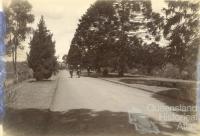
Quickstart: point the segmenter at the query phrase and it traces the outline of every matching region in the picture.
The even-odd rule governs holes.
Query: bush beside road
[[[21,82],[25,80],[30,79],[32,76],[32,72],[30,68],[28,66],[27,62],[19,62],[17,63],[18,71],[18,80],[16,77],[13,69],[13,65],[12,62],[6,62],[6,71],[7,71],[6,75],[5,86],[6,88],[15,84],[19,82]]]

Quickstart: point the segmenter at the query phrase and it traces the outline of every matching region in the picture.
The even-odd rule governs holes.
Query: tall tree
[[[68,61],[70,65],[72,65],[76,66],[81,64],[81,53],[77,46],[73,45],[73,47],[72,45],[68,54],[67,61],[67,63]]]
[[[152,8],[151,1],[135,1],[123,0],[119,1],[116,1],[114,5],[116,13],[118,23],[117,24],[119,42],[118,47],[118,71],[120,76],[123,76],[124,71],[127,66],[130,67],[136,64],[136,63],[140,64],[144,64],[142,60],[138,61],[139,56],[142,54],[138,53],[143,49],[145,49],[141,46],[144,44],[149,46],[154,43],[153,42],[157,41],[157,43],[160,39],[160,34],[159,32],[162,27],[162,17],[157,13],[153,13]]]
[[[130,24],[129,17],[131,13],[130,6],[131,6],[129,1],[125,0],[120,1],[122,2],[116,2],[115,1],[114,6],[116,10],[116,12],[115,14],[118,19],[116,21],[118,32],[118,36],[119,42],[117,50],[118,54],[117,63],[117,67],[119,74],[119,76],[123,76],[123,75],[125,71],[126,62],[128,57],[127,52],[129,51],[127,47],[127,38],[128,40],[127,33],[128,29],[127,29]],[[137,5],[135,9],[138,10]]]
[[[31,13],[32,9],[32,7],[30,3],[26,0],[12,0],[10,6],[7,8],[5,10],[7,21],[7,37],[8,41],[7,45],[8,45],[7,49],[11,52],[13,61],[13,65],[15,74],[17,75],[17,55],[18,49],[23,49],[23,47],[21,44],[22,42],[26,40],[27,34],[29,34],[31,32],[31,28],[29,24],[33,23],[34,19],[34,15]]]
[[[98,1],[88,9],[86,13],[81,19],[74,37],[72,41],[71,47],[69,51],[68,58],[68,62],[72,64],[72,60],[78,62],[76,61],[81,60],[81,62],[79,61],[84,67],[92,67],[96,69],[101,70],[99,69],[109,63],[108,62],[104,60],[108,60],[108,53],[111,48],[112,39],[111,35],[111,31],[114,26],[114,24],[112,24],[112,20],[114,16],[114,10],[112,5],[113,1],[100,0],[102,1]],[[74,60],[73,58],[77,58],[79,60]]]
[[[198,51],[198,44],[200,40],[199,33],[199,2],[182,1],[178,0],[180,1],[167,1],[168,5],[168,9],[164,9],[166,16],[166,22],[164,30],[164,35],[170,42],[167,48],[168,50],[168,61],[179,67],[181,73],[183,71],[186,66],[193,66],[193,71],[195,71]]]
[[[159,14],[152,12],[151,1],[135,1],[123,0],[119,1],[115,0],[111,1],[99,0],[88,9],[86,13],[81,19],[71,45],[68,58],[72,58],[72,54],[75,55],[79,54],[80,56],[79,61],[84,65],[96,68],[99,71],[103,66],[104,68],[108,67],[112,68],[118,72],[119,76],[123,76],[126,68],[132,68],[136,64],[145,64],[139,58],[141,50],[145,48],[142,47],[147,40],[152,39],[149,45],[156,41],[160,41],[160,30],[162,26],[162,18]],[[78,53],[72,53],[71,54],[72,50]]]
[[[35,31],[33,37],[30,42],[30,52],[27,59],[28,59],[28,62],[29,66],[33,71],[33,75],[36,80],[41,80],[50,78],[52,75],[52,74],[57,72],[57,59],[55,55],[55,43],[52,39],[53,34],[51,33],[50,32],[45,25],[45,22],[43,17],[42,16],[38,25],[38,29],[36,30]]]

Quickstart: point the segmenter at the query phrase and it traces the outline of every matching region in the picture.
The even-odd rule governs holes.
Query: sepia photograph
[[[0,0],[0,124],[0,136],[200,136],[200,52],[199,48],[200,42],[200,0],[195,0]]]

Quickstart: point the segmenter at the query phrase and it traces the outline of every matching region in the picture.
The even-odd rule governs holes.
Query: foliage
[[[66,54],[65,55],[64,54],[62,58],[63,62],[63,63],[67,64],[67,54]]]
[[[68,56],[68,62],[74,65],[81,64],[85,67],[92,67],[100,71],[101,67],[110,67],[118,71],[120,76],[122,76],[126,69],[126,67],[131,67],[138,62],[139,56],[138,52],[142,50],[142,45],[144,40],[140,36],[137,31],[141,30],[141,27],[152,27],[148,30],[153,34],[157,36],[158,28],[154,27],[156,23],[156,25],[160,25],[160,16],[152,12],[151,7],[151,3],[148,1],[131,1],[125,0],[121,2],[111,1],[104,1],[100,0],[102,1],[98,1],[88,9],[87,13],[81,19],[71,45]],[[151,19],[151,14],[153,14],[153,24],[142,23],[143,19],[136,21],[138,16],[140,16],[136,14],[139,13],[146,18]],[[131,34],[131,32],[136,32],[135,34]]]
[[[49,78],[53,75],[52,74],[56,72],[58,67],[57,66],[57,59],[55,56],[55,42],[52,40],[53,34],[50,33],[47,29],[45,25],[45,22],[43,17],[42,16],[38,25],[38,29],[36,30],[35,31],[33,37],[30,42],[30,52],[28,56],[28,62],[29,66],[33,71],[33,75],[36,80],[48,79]]]
[[[170,42],[170,43],[167,48],[168,53],[167,54],[168,61],[172,63],[173,64],[178,66],[180,70],[181,73],[187,65],[192,65],[193,67],[194,72],[196,68],[197,57],[198,51],[198,45],[200,40],[199,33],[199,2],[181,1],[168,1],[168,8],[164,9],[166,16],[166,23],[164,27],[164,35]]]
[[[155,43],[151,43],[150,45],[144,45],[142,51],[142,52],[140,56],[140,60],[142,60],[142,66],[146,67],[148,75],[149,74],[151,74],[151,73],[154,67],[155,68],[162,68],[164,66],[165,62],[165,49],[161,47],[159,47],[159,45]]]
[[[13,65],[15,73],[17,74],[17,54],[18,48],[21,49],[25,48],[21,45],[22,42],[26,40],[27,34],[31,33],[32,28],[28,25],[34,22],[34,15],[30,12],[32,11],[32,7],[30,3],[28,1],[24,0],[12,0],[10,6],[7,8],[5,10],[7,25],[7,49],[9,54],[12,54],[13,61]]]
[[[118,72],[119,76],[123,76],[124,72],[131,68],[146,70],[148,74],[151,74],[153,69],[158,68],[162,70],[167,63],[171,63],[177,66],[182,71],[190,66],[192,66],[189,71],[195,71],[195,66],[197,57],[199,38],[198,32],[199,18],[198,11],[199,7],[198,3],[179,1],[168,1],[168,8],[164,9],[165,16],[162,14],[153,12],[152,8],[151,1],[136,1],[124,0],[120,1],[114,0],[109,1],[103,0],[97,0],[87,11],[80,20],[80,24],[79,24],[71,44],[68,56],[68,63],[75,65],[81,64],[83,67],[95,69],[99,72],[103,69],[111,68],[112,70]],[[167,40],[169,43],[163,47],[163,39]],[[108,72],[103,71],[103,75]]]
[[[114,12],[112,5],[112,1],[97,1],[94,5],[90,7],[85,15],[83,15],[73,40],[72,43],[68,56],[68,62],[71,64],[75,65],[82,64],[84,68],[85,67],[92,67],[96,69],[98,69],[102,66],[108,64],[108,62],[103,58],[109,57],[113,54],[108,54],[108,53],[111,49],[112,44],[109,44],[113,42],[112,34],[111,30],[113,29],[114,25],[113,23],[112,25],[112,20]]]

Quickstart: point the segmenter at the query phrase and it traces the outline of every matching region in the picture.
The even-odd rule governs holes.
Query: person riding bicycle
[[[80,78],[81,70],[80,65],[78,65],[77,68],[77,74],[78,78]]]
[[[73,78],[73,65],[69,65],[69,69],[70,77]]]

